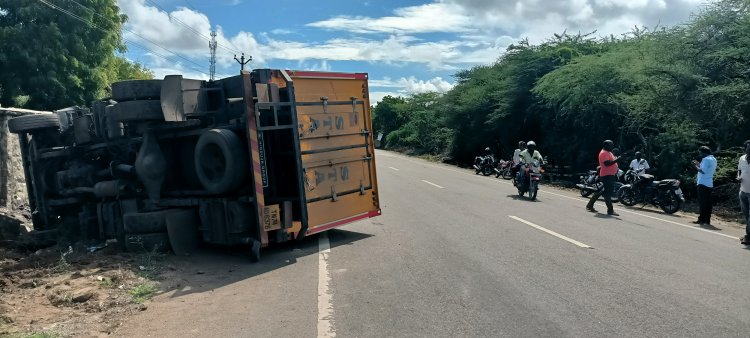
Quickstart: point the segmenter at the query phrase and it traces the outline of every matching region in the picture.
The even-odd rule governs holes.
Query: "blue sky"
[[[438,0],[431,1],[359,0],[348,1],[334,0],[305,1],[300,0],[118,0],[118,5],[129,18],[124,35],[129,47],[127,58],[146,64],[160,78],[168,74],[181,74],[196,78],[208,78],[208,38],[211,29],[217,30],[219,45],[217,52],[217,73],[219,77],[236,74],[239,69],[233,58],[235,53],[244,52],[254,58],[249,67],[321,70],[370,73],[371,96],[377,101],[385,95],[400,95],[431,91],[445,92],[454,85],[453,75],[459,70],[494,62],[511,43],[526,37],[533,42],[541,42],[554,33],[595,31],[602,36],[627,32],[634,26],[674,25],[687,20],[690,13],[699,9],[701,0]]]

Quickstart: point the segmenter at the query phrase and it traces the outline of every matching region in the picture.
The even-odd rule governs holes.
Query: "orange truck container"
[[[250,244],[252,260],[260,259],[260,247],[297,239],[380,214],[367,74],[257,69],[216,81],[191,80],[175,74],[160,80],[133,80],[113,84],[111,98],[94,102],[90,107],[70,107],[47,114],[18,117],[9,121],[9,131],[19,134],[35,229],[41,233],[57,232],[77,234],[85,239],[117,239],[127,250],[165,248],[169,246],[176,252],[190,251],[196,238],[212,244],[225,245]]]

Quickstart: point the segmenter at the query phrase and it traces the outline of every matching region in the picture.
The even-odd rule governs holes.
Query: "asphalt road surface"
[[[687,218],[642,209],[618,208],[619,217],[587,213],[584,200],[574,193],[543,186],[536,203],[519,197],[508,181],[477,176],[469,171],[381,151],[376,155],[383,215],[336,229],[292,245],[265,250],[262,263],[250,265],[242,255],[216,251],[178,260],[176,270],[188,272],[172,280],[177,289],[157,296],[145,311],[125,322],[115,334],[121,336],[146,337],[594,337],[750,337],[750,251],[739,244],[740,228],[709,230],[694,227]]]

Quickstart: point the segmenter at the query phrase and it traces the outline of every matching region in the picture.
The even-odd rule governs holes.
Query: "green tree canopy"
[[[0,105],[21,105],[34,109],[52,109],[71,105],[84,104],[106,95],[106,88],[116,80],[133,77],[147,78],[152,75],[140,65],[131,63],[119,55],[126,50],[122,41],[121,30],[126,17],[120,13],[115,0],[77,0],[84,8],[72,1],[45,0],[50,4],[69,12],[77,18],[64,13],[36,0],[0,0],[0,89]]]

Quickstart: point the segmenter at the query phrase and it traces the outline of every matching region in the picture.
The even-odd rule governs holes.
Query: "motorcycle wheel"
[[[620,203],[627,206],[632,206],[636,204],[637,202],[636,197],[631,187],[622,187],[618,192],[618,198]]]
[[[681,202],[680,198],[672,191],[667,192],[659,203],[661,208],[664,212],[668,214],[672,214],[676,212],[680,209],[682,201]]]
[[[537,196],[538,188],[538,183],[536,183],[532,182],[530,188],[529,192],[529,196],[531,200],[536,200]]]
[[[624,184],[620,182],[616,182],[615,184],[614,191],[613,195],[611,199],[613,203],[618,203],[619,201],[619,191],[624,185]]]
[[[508,180],[512,179],[513,175],[512,171],[508,169],[507,169],[503,171],[502,170],[502,175],[503,179]]]
[[[586,197],[590,196],[593,192],[592,190],[586,189],[580,189],[580,194],[582,197]]]
[[[482,171],[483,176],[490,176],[492,174],[493,170],[491,167],[487,166],[485,166]]]

